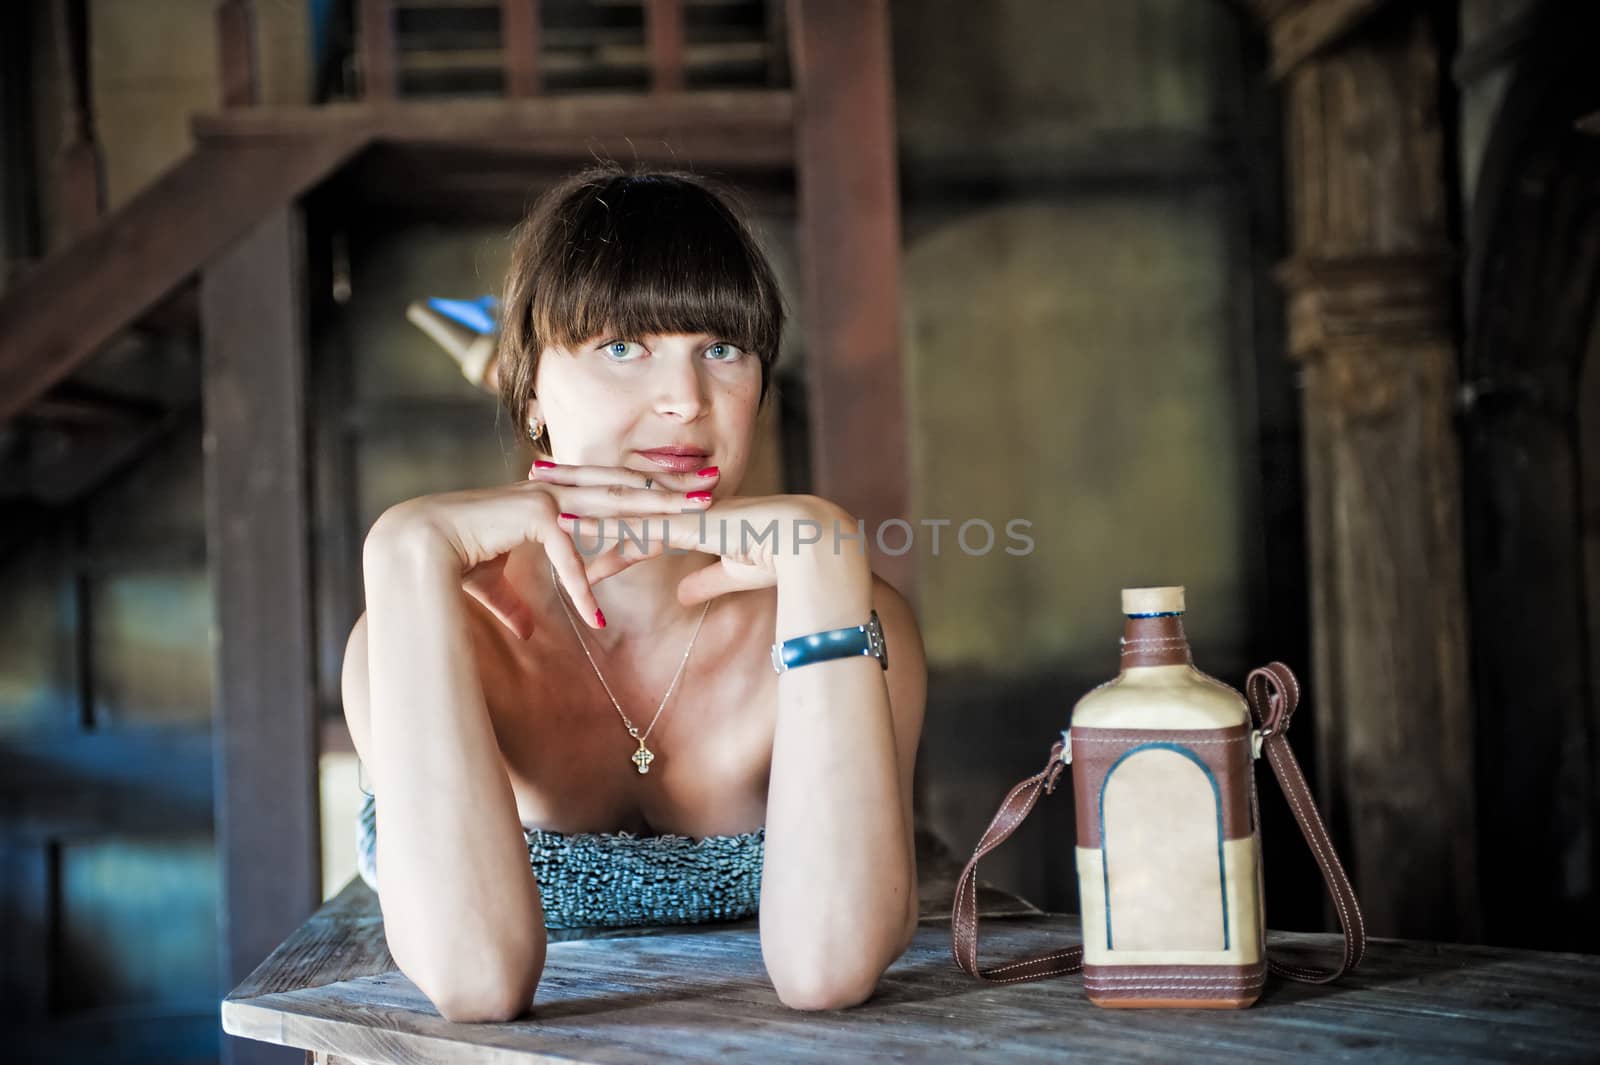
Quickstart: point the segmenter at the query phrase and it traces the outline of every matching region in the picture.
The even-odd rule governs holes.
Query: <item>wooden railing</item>
[[[610,7],[642,7],[643,41],[634,30],[564,30],[547,26],[539,0],[481,0],[357,0],[357,57],[360,96],[367,101],[387,101],[403,96],[406,73],[458,69],[491,70],[498,64],[505,97],[527,97],[545,94],[552,75],[580,74],[586,65],[643,74],[643,84],[652,94],[685,90],[691,69],[702,71],[722,64],[758,62],[767,65],[766,83],[777,84],[788,77],[782,0],[748,5],[751,9],[763,7],[764,22],[754,39],[690,43],[686,14],[696,0],[614,0]],[[497,6],[500,14],[497,43],[486,38],[484,47],[420,53],[402,49],[401,12],[443,11],[454,7],[491,8]],[[589,59],[563,54],[556,42],[571,44],[575,40],[592,51]]]

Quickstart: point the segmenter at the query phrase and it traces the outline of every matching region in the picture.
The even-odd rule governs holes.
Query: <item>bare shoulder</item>
[[[370,687],[368,649],[368,615],[364,610],[355,621],[347,638],[341,669],[341,700],[347,724],[358,755],[364,754],[370,721]],[[467,622],[478,669],[487,693],[498,688],[512,667],[512,657],[509,643],[511,636],[488,609],[463,591]]]
[[[352,743],[358,756],[366,759],[370,715],[369,706],[369,680],[367,646],[367,614],[363,611],[357,618],[347,638],[341,669],[341,703]]]

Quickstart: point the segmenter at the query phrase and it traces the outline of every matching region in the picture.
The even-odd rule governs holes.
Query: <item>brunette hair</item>
[[[537,198],[516,234],[501,302],[497,368],[501,403],[525,437],[527,401],[531,398],[540,352],[551,344],[573,349],[596,336],[710,332],[759,358],[761,372],[760,404],[766,401],[772,369],[778,357],[785,310],[773,271],[731,189],[699,175],[675,170],[638,169],[631,172],[612,162],[591,166],[560,181]]]

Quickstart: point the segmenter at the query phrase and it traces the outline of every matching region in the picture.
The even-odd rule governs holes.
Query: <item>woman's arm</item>
[[[415,525],[390,528],[381,518],[366,539],[363,562],[368,611],[347,649],[344,690],[347,714],[374,793],[378,816],[377,859],[386,936],[396,962],[449,1021],[490,1021],[514,1018],[529,1007],[544,964],[546,942],[543,911],[509,781],[490,722],[470,634],[459,561],[448,549]]]
[[[870,657],[843,658],[796,668],[778,677],[778,718],[768,796],[766,850],[760,914],[762,953],[779,998],[794,1009],[827,1009],[853,1005],[869,998],[884,970],[907,949],[916,928],[918,905],[912,813],[912,774],[925,704],[925,664],[920,635],[909,606],[891,586],[875,578],[858,546],[847,542],[834,552],[831,529],[807,554],[779,560],[777,639],[861,623],[875,607],[885,630],[889,670]],[[843,529],[855,529],[854,520],[842,515]]]

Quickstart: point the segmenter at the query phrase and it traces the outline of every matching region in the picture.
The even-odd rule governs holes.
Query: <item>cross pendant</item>
[[[655,755],[646,747],[644,739],[640,738],[638,750],[632,754],[631,761],[636,765],[638,773],[645,774],[649,772],[650,764],[655,760]]]

